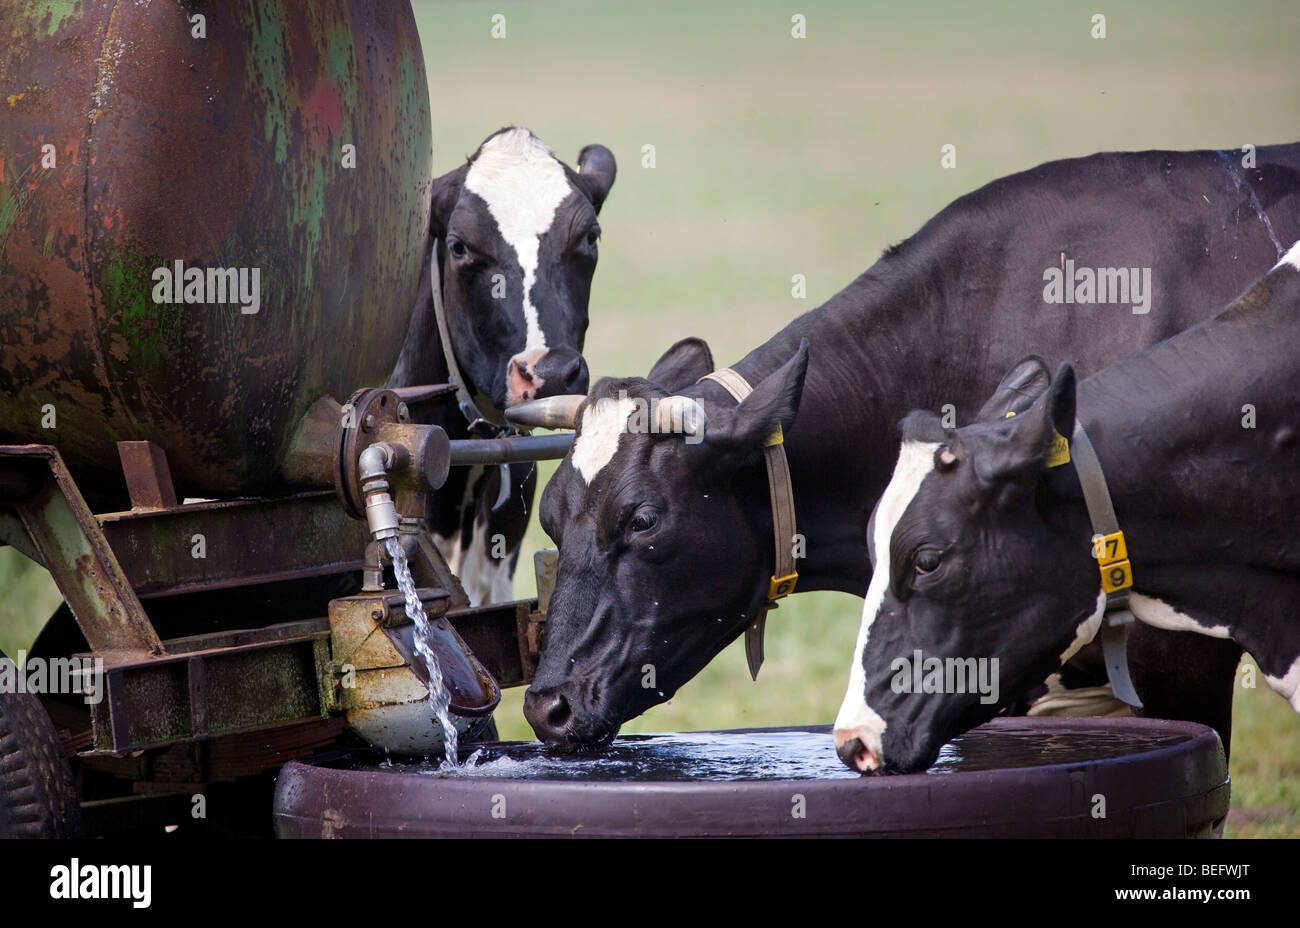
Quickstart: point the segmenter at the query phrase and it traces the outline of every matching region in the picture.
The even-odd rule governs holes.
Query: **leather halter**
[[[518,430],[511,426],[491,408],[486,414],[469,392],[456,360],[450,337],[443,299],[440,266],[438,255],[440,239],[434,238],[430,263],[431,291],[439,338],[447,367],[450,381],[455,383],[458,406],[468,425],[469,432],[473,435],[492,438],[518,434]],[[493,512],[498,511],[508,500],[512,490],[509,464],[501,464],[497,498],[491,508]]]
[[[764,635],[767,613],[777,606],[777,601],[793,592],[798,580],[793,548],[796,531],[795,505],[782,428],[780,424],[765,444],[764,457],[767,470],[773,525],[775,557],[775,569],[770,578],[766,598],[757,615],[745,631],[746,658],[752,679],[756,680],[764,658]],[[698,381],[711,380],[722,386],[740,404],[754,390],[743,376],[727,367],[706,375]]]
[[[488,430],[495,436],[515,432],[493,408],[485,413],[468,390],[454,354],[443,300],[440,267],[438,255],[439,240],[435,238],[430,261],[432,301],[442,349],[449,374],[449,380],[455,383],[458,405],[473,433],[482,432],[484,426],[496,427]]]

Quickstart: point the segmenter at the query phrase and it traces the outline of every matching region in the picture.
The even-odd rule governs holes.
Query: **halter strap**
[[[450,379],[456,386],[458,406],[467,423],[471,434],[499,437],[519,432],[492,411],[485,414],[468,390],[454,355],[443,301],[438,251],[439,239],[434,239],[430,262],[432,298],[439,337]],[[500,464],[499,490],[491,511],[496,512],[508,501],[512,490],[509,464]]]
[[[1129,674],[1126,647],[1126,632],[1134,617],[1128,607],[1133,576],[1124,534],[1119,526],[1099,458],[1081,423],[1076,419],[1073,436],[1063,460],[1048,464],[1053,467],[1068,462],[1072,455],[1093,530],[1092,551],[1101,575],[1101,585],[1106,595],[1105,616],[1101,630],[1103,654],[1112,690],[1117,698],[1134,708],[1143,707]]]
[[[498,427],[498,431],[506,427],[503,419],[492,410],[485,414],[468,390],[456,360],[451,340],[443,301],[438,248],[441,241],[434,239],[430,263],[431,291],[436,321],[443,353],[451,381],[457,385],[456,393],[459,407],[473,431],[479,421]]]
[[[798,578],[793,551],[793,540],[796,533],[796,517],[792,486],[782,429],[780,424],[765,444],[764,455],[768,478],[769,493],[773,522],[775,569],[770,578],[766,599],[754,620],[745,630],[746,656],[752,679],[756,679],[764,658],[764,635],[767,612],[776,607],[776,601],[794,592]],[[754,389],[742,375],[730,368],[724,368],[705,375],[698,381],[711,380],[722,386],[740,404]]]

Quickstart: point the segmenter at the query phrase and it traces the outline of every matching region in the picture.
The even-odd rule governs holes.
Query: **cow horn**
[[[670,395],[661,400],[655,410],[657,432],[662,433],[679,433],[691,436],[703,435],[707,422],[707,416],[702,406],[695,400],[689,397]]]
[[[505,410],[505,416],[513,425],[531,428],[572,429],[576,428],[576,418],[579,407],[587,398],[585,394],[568,394],[542,398],[518,404]]]

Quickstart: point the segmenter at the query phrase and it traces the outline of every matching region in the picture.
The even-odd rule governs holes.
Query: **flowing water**
[[[386,540],[386,547],[392,561],[397,582],[405,600],[405,612],[416,628],[414,638],[415,646],[427,670],[430,707],[444,734],[445,756],[443,763],[449,769],[457,769],[458,759],[458,733],[449,712],[450,695],[443,683],[441,669],[437,659],[429,644],[430,634],[430,622],[416,591],[405,553],[397,537],[391,537]]]
[[[837,757],[827,726],[802,729],[683,733],[621,736],[601,751],[575,754],[559,753],[536,742],[501,742],[481,748],[481,757],[471,757],[464,766],[451,768],[426,763],[385,762],[384,771],[420,775],[556,780],[561,779],[668,781],[698,780],[711,781],[857,778]],[[939,775],[994,769],[1089,762],[1160,749],[1187,740],[1181,733],[1141,735],[1101,730],[1052,733],[1027,728],[976,729],[946,744],[928,774]],[[379,769],[374,757],[354,755],[341,764],[352,769]]]

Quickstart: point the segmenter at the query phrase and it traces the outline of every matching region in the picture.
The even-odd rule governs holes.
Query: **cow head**
[[[1075,412],[1075,379],[1067,364],[1052,381],[1041,361],[1030,358],[1009,373],[973,425],[954,430],[941,428],[939,416],[913,412],[903,422],[903,441],[892,480],[878,504],[868,529],[874,563],[846,695],[835,724],[835,745],[845,763],[864,772],[908,773],[927,769],[947,740],[991,718],[1022,689],[1041,681],[1097,632],[1105,600],[1089,546],[1090,528],[1071,508],[1045,506],[1047,481],[1062,481],[1057,490],[1079,494],[1073,468],[1046,469],[1048,453],[1054,434],[1072,435]]]
[[[540,739],[571,746],[600,744],[614,737],[622,723],[670,697],[743,629],[763,600],[773,559],[771,521],[762,452],[778,424],[788,430],[794,422],[809,356],[806,339],[786,364],[760,382],[741,405],[695,382],[714,368],[708,347],[695,338],[675,344],[645,379],[601,380],[572,416],[575,442],[543,494],[539,521],[560,547],[556,583],[548,611],[544,647],[534,681],[525,697],[525,714]]]
[[[581,353],[588,321],[588,303],[600,232],[597,216],[614,180],[616,169],[613,153],[601,145],[588,145],[579,155],[577,172],[568,168],[529,130],[511,126],[487,138],[466,164],[437,179],[433,184],[431,234],[438,239],[445,308],[456,358],[471,394],[486,399],[497,411],[532,398],[559,393],[584,393],[588,384],[588,371]]]

